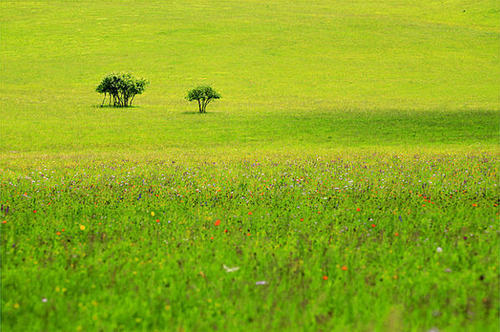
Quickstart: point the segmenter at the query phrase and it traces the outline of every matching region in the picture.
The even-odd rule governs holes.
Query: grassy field
[[[250,330],[337,331],[499,331],[499,218],[498,164],[500,99],[500,6],[497,1],[280,1],[224,1],[194,0],[180,1],[0,1],[0,152],[1,328],[6,331],[246,331]],[[152,82],[129,109],[101,108],[95,88],[105,74],[125,70]],[[184,98],[187,90],[199,84],[210,84],[223,95],[201,116]]]
[[[450,144],[454,145],[497,144],[498,127],[499,93],[499,4],[495,1],[385,1],[369,4],[365,1],[266,1],[193,1],[182,2],[146,1],[31,1],[2,1],[0,22],[2,29],[0,104],[2,111],[1,131],[2,139],[1,152],[17,151],[60,152],[88,150],[167,150],[171,148],[197,148],[215,145],[255,149],[305,146],[307,151],[319,146],[330,148],[365,146]],[[111,71],[128,71],[151,80],[151,86],[136,101],[137,108],[124,111],[94,108],[101,102],[94,90],[103,76]],[[211,105],[205,118],[190,113],[197,108],[185,100],[186,90],[200,83],[209,83],[222,93],[223,99]]]
[[[427,330],[434,326],[451,330],[495,330],[498,322],[498,214],[495,160],[485,156],[388,156],[379,154],[347,158],[339,156],[328,160],[308,160],[292,159],[191,164],[182,160],[167,160],[152,162],[77,163],[59,167],[47,162],[28,172],[6,172],[3,176],[1,199],[11,207],[2,226],[2,275],[3,325],[6,330],[226,330]]]

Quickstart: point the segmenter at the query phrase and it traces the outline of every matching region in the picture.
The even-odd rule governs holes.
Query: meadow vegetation
[[[162,331],[247,330],[400,331],[499,330],[498,162],[499,122],[499,4],[495,1],[302,1],[100,1],[0,1],[2,40],[0,81],[0,173],[1,329],[8,331]],[[117,109],[103,106],[94,86],[102,77],[115,70],[149,78],[150,85],[137,106]],[[201,116],[185,98],[186,91],[198,85],[216,87],[224,97]]]

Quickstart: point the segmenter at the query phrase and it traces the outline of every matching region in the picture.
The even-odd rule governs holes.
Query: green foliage
[[[134,99],[137,94],[142,94],[148,82],[148,81],[142,78],[137,79],[129,73],[123,73],[117,74],[113,73],[108,75],[104,78],[96,89],[97,92],[104,93],[104,98],[101,104],[101,108],[104,104],[107,96],[109,96],[109,105],[113,104],[116,107],[126,107],[131,106]]]
[[[199,113],[206,113],[206,107],[212,100],[221,98],[221,95],[217,92],[210,86],[199,86],[189,91],[186,97],[187,100],[192,101],[197,100],[198,104]]]

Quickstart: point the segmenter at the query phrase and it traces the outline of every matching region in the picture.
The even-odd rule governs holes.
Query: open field
[[[0,166],[1,330],[9,331],[262,331],[430,331],[499,331],[499,205],[498,175],[500,99],[500,4],[496,1],[265,1],[226,1],[194,0],[180,1],[0,1]],[[152,82],[129,109],[101,108],[95,88],[105,73],[125,70]],[[202,116],[184,98],[188,89],[201,83],[212,85],[224,97],[210,105]]]
[[[491,120],[499,116],[499,7],[497,1],[395,1],[377,2],[371,5],[364,1],[266,1],[191,1],[179,2],[149,1],[118,2],[84,1],[2,1],[0,22],[2,29],[0,104],[2,111],[0,151],[92,151],[167,150],[171,148],[205,148],[209,146],[283,149],[304,146],[309,151],[319,145],[328,148],[397,145],[493,145],[498,143],[498,124]],[[135,101],[138,107],[124,111],[94,108],[102,101],[94,89],[106,73],[122,70],[148,78],[152,85]],[[209,106],[209,113],[202,120],[192,112],[197,108],[183,99],[187,90],[200,83],[209,83],[222,93],[223,99]]]
[[[498,208],[497,169],[495,161],[487,156],[405,156],[376,154],[347,158],[340,156],[329,159],[293,159],[191,164],[179,159],[150,162],[119,161],[114,163],[42,163],[29,172],[2,172],[1,200],[11,207],[2,226],[3,323],[6,328],[38,330],[115,330],[185,329],[190,330],[260,330],[267,328],[274,330],[374,330],[426,329],[437,326],[455,330],[465,326],[474,330],[495,330],[498,317]],[[226,273],[223,265],[240,270]]]

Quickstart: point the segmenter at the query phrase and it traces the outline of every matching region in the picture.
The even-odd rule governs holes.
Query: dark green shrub
[[[104,98],[101,104],[101,108],[104,104],[108,96],[109,98],[109,105],[112,105],[116,107],[125,107],[132,106],[132,103],[136,95],[140,94],[144,91],[146,86],[149,82],[143,78],[138,79],[134,78],[130,73],[113,73],[108,75],[104,78],[96,89],[97,93],[104,93]]]
[[[221,98],[221,95],[214,90],[214,89],[209,86],[200,86],[189,91],[186,97],[187,100],[192,101],[196,100],[198,102],[199,112],[202,113],[206,113],[206,107],[212,100]]]

